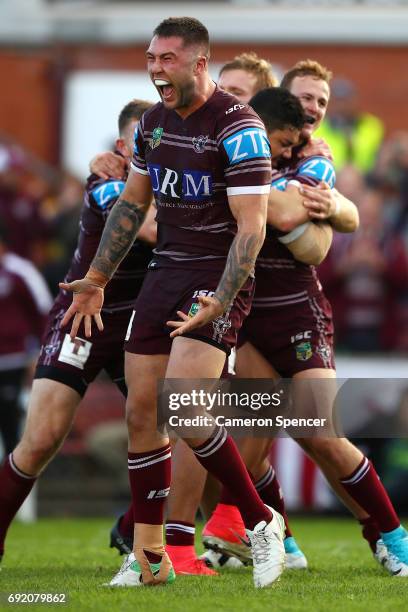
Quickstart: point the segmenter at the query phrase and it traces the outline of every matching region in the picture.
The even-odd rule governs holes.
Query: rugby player
[[[329,379],[335,378],[331,308],[324,295],[314,270],[301,265],[285,248],[288,240],[268,235],[257,262],[257,289],[250,315],[246,320],[240,335],[236,366],[237,375],[241,377],[276,377],[280,375],[298,380]],[[393,575],[408,576],[408,537],[371,462],[346,438],[309,437],[296,440],[322,469],[332,486],[363,526],[363,532],[376,558]],[[316,62],[308,60],[297,64],[284,77],[282,85],[299,97],[305,111],[315,121],[304,126],[303,137],[308,140],[324,118],[329,98],[330,73]],[[356,224],[349,201],[337,200],[339,205],[326,209],[322,206],[307,202],[291,210],[292,218],[289,224],[280,222],[287,215],[287,211],[270,206],[267,221],[277,228],[294,231],[298,235],[298,225],[307,222],[309,218],[326,219],[339,231],[354,231]],[[267,440],[262,451],[259,439],[240,446],[247,464],[256,480],[256,485],[266,503],[272,503],[285,517],[284,504],[275,473],[266,458],[269,448]],[[292,178],[304,183],[301,191],[307,199],[310,186],[323,179],[334,178],[334,172],[329,159],[303,157],[295,159],[280,170],[273,183],[277,189],[284,187]],[[214,533],[222,520],[225,534],[226,507],[222,507],[218,521],[216,513],[202,533]],[[301,567],[303,555],[292,538],[289,527],[286,523],[287,546]],[[327,405],[328,415],[330,410],[330,399],[324,394],[318,397],[319,405]],[[231,511],[235,530],[238,530],[236,511]],[[343,216],[347,205],[348,219]],[[330,390],[329,381],[324,391]],[[280,266],[285,262],[285,270]]]
[[[139,291],[152,255],[151,243],[155,241],[155,224],[150,213],[129,253],[116,273],[107,292],[103,309],[105,328],[104,334],[97,332],[90,341],[82,332],[73,339],[60,327],[61,320],[71,301],[71,295],[62,288],[56,298],[49,315],[35,372],[25,429],[21,440],[0,469],[0,554],[4,552],[4,542],[8,527],[42,471],[57,452],[70,430],[78,407],[89,385],[101,370],[105,370],[125,396],[123,341],[132,311],[132,305]],[[104,226],[113,206],[124,188],[125,182],[110,179],[104,180],[92,174],[87,181],[81,217],[78,244],[66,277],[67,282],[85,273],[95,253]],[[118,118],[119,136],[116,142],[116,153],[129,159],[132,155],[134,130],[143,112],[151,107],[151,103],[133,99],[122,110]]]
[[[129,437],[129,471],[135,523],[134,550],[110,584],[114,586],[135,586],[173,582],[175,575],[163,545],[163,511],[170,484],[170,448],[167,436],[157,430],[156,383],[161,378],[218,378],[222,372],[226,356],[235,343],[237,332],[249,310],[254,287],[252,275],[256,258],[265,236],[266,211],[271,179],[270,150],[263,124],[252,110],[215,86],[208,74],[209,44],[207,29],[195,19],[186,17],[165,19],[155,30],[147,52],[148,72],[163,100],[145,114],[138,127],[131,170],[126,185],[107,222],[95,257],[85,278],[69,283],[61,283],[61,288],[74,292],[73,301],[62,322],[66,325],[73,316],[71,335],[74,339],[83,323],[87,339],[91,337],[92,321],[102,331],[103,290],[131,245],[143,221],[153,192],[157,206],[158,242],[143,287],[136,302],[126,338],[125,369],[128,389],[127,414]],[[255,587],[264,587],[274,582],[284,569],[283,518],[261,502],[234,443],[223,428],[217,426],[208,438],[192,438],[188,441],[200,463],[230,489],[242,514],[253,553]]]

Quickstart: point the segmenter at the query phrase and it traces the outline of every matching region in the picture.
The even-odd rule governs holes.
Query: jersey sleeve
[[[297,180],[308,185],[315,186],[324,180],[331,188],[334,188],[336,180],[336,175],[332,161],[327,158],[320,156],[316,156],[309,158],[299,164],[295,176],[291,177]]]
[[[145,148],[146,144],[144,132],[144,118],[143,115],[141,119],[135,128],[134,139],[133,154],[131,164],[131,168],[135,171],[141,174],[145,175],[149,174],[145,158]]]
[[[271,151],[265,128],[259,117],[246,105],[236,104],[225,111],[225,116],[220,120],[216,138],[219,151],[224,163],[224,174],[228,196],[246,194],[260,194],[269,193],[271,182]]]
[[[99,185],[96,186],[91,189],[90,194],[92,200],[98,210],[104,212],[109,207],[112,202],[117,200],[123,191],[125,186],[125,182],[120,180],[108,180]]]

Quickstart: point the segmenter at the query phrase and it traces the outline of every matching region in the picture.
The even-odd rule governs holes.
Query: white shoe
[[[382,539],[378,539],[376,543],[376,550],[374,554],[375,559],[381,566],[385,566],[387,562],[388,558],[388,552],[386,547]]]
[[[103,586],[118,587],[130,587],[143,586],[144,582],[142,574],[142,569],[133,552],[125,558],[125,559],[118,573],[114,576],[110,582]],[[161,563],[149,563],[150,570],[153,578],[160,574]],[[172,583],[175,579],[174,570],[171,565],[167,577],[163,580],[163,584]]]
[[[239,569],[245,566],[238,558],[224,553],[216,552],[212,550],[207,550],[198,558],[202,559],[210,568],[217,569],[224,568],[235,569]]]
[[[277,580],[283,572],[285,565],[285,550],[283,541],[285,532],[285,526],[283,517],[273,509],[268,507],[272,513],[272,520],[268,523],[262,521],[255,526],[253,531],[247,529],[246,531],[251,544],[253,561],[253,570],[254,584],[256,588],[262,588],[271,584]]]

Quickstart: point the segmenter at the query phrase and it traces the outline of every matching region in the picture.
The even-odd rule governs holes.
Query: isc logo
[[[311,339],[312,333],[311,329],[307,331],[301,332],[296,334],[296,335],[291,336],[291,343],[294,343],[301,340],[307,340]]]
[[[193,295],[193,298],[201,297],[205,297],[206,296],[211,297],[213,296],[215,292],[214,291],[206,290],[196,290]]]
[[[148,169],[150,176],[152,185],[152,189],[155,194],[162,194],[176,199],[193,200],[200,200],[212,196],[212,178],[211,174],[195,170],[190,170],[178,171],[155,164],[148,164]]]
[[[148,499],[158,499],[167,497],[169,493],[170,489],[170,487],[167,488],[159,490],[152,490],[148,493],[147,498]]]
[[[245,105],[239,104],[235,104],[235,105],[231,107],[226,111],[225,112],[226,115],[231,113],[234,111],[239,110],[245,108]]]

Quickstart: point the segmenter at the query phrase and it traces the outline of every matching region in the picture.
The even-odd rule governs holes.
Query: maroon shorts
[[[172,339],[169,334],[173,331],[165,323],[170,320],[180,321],[176,311],[182,311],[193,316],[198,306],[198,296],[212,296],[223,273],[218,270],[197,270],[161,268],[153,268],[148,271],[144,284],[135,304],[135,308],[126,337],[125,350],[131,353],[151,355],[158,354],[170,354]],[[213,345],[229,354],[236,343],[238,331],[249,312],[254,291],[254,280],[249,278],[234,301],[229,311],[214,321],[183,336],[200,340]]]
[[[106,314],[102,313],[104,332],[99,332],[94,324],[92,328],[92,337],[87,339],[81,328],[75,341],[69,337],[70,324],[65,328],[60,328],[60,322],[68,308],[57,300],[50,312],[36,369],[35,378],[46,378],[60,382],[74,389],[82,396],[86,391],[87,387],[103,369],[125,394],[127,392],[124,380],[124,341],[131,311],[127,310]]]
[[[309,369],[320,368],[335,369],[333,349],[333,329],[332,312],[330,304],[324,295],[320,293],[299,303],[289,305],[266,308],[253,309],[245,321],[239,335],[238,347],[248,342],[258,349],[268,361],[284,378],[288,378],[299,372]]]

